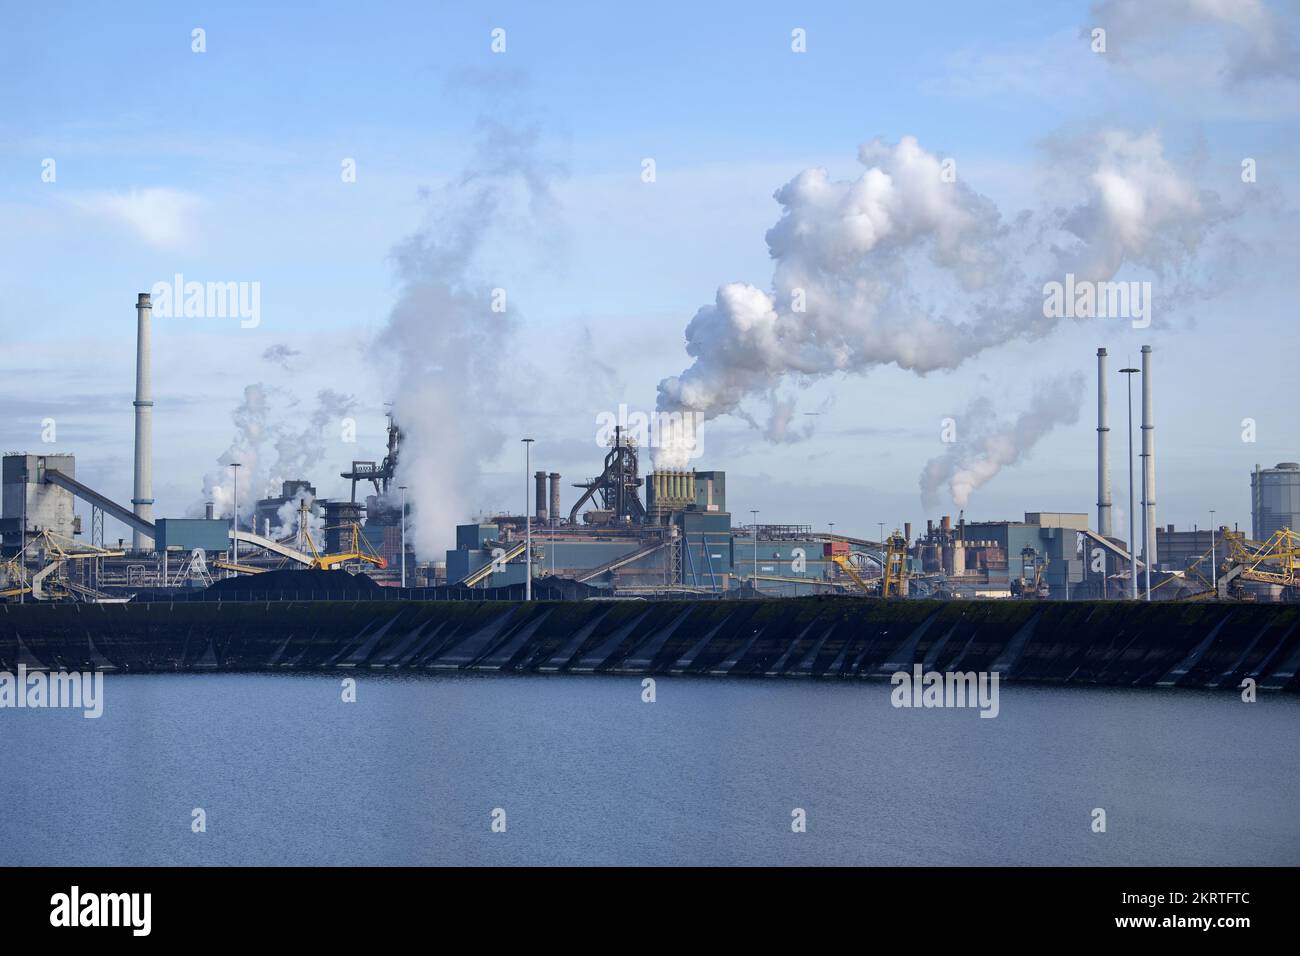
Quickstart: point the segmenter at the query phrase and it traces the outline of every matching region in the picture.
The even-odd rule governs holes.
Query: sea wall
[[[1300,605],[1209,603],[887,601],[833,597],[719,602],[318,602],[7,605],[0,607],[0,668],[35,667],[153,672],[197,670],[238,671],[351,668],[811,677],[822,679],[879,678],[920,663],[926,670],[998,671],[1005,679],[1063,684],[1235,688],[1248,676],[1262,688],[1300,692]]]

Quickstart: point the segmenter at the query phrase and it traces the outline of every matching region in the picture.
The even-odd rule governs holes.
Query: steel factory
[[[137,332],[133,496],[124,504],[78,480],[74,454],[13,452],[3,455],[0,530],[0,601],[125,602],[141,597],[192,597],[233,578],[252,583],[269,572],[304,571],[363,574],[392,597],[462,600],[560,594],[596,599],[795,597],[828,594],[894,599],[997,600],[1169,600],[1296,601],[1300,590],[1300,463],[1284,462],[1243,475],[1242,496],[1251,495],[1251,533],[1225,526],[1184,530],[1158,525],[1152,349],[1142,347],[1140,368],[1125,369],[1132,416],[1132,375],[1140,376],[1140,478],[1129,485],[1128,528],[1114,528],[1107,349],[1097,349],[1097,510],[1031,511],[1016,519],[969,522],[964,514],[934,516],[923,526],[878,527],[875,537],[818,530],[791,514],[787,525],[734,522],[723,470],[648,470],[635,436],[616,427],[597,474],[565,482],[561,474],[541,468],[531,473],[527,513],[500,514],[457,525],[454,546],[439,559],[413,553],[407,541],[408,508],[397,478],[403,440],[402,428],[390,415],[383,458],[353,461],[340,475],[351,486],[348,498],[319,498],[315,476],[303,475],[268,489],[249,489],[254,505],[240,513],[236,462],[234,517],[216,514],[210,501],[202,518],[155,516],[152,483],[151,301],[141,293],[135,305]],[[105,516],[130,528],[132,540],[105,541]],[[78,500],[90,513],[88,528],[75,511]]]

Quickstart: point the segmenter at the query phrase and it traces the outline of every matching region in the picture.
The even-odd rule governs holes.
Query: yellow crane
[[[361,533],[359,525],[354,522],[347,526],[350,533],[350,546],[344,551],[333,554],[319,554],[310,536],[304,529],[304,534],[313,556],[312,569],[327,570],[351,562],[358,561],[370,564],[380,569],[387,568],[387,561],[372,550]]]
[[[865,592],[869,594],[875,593],[875,589],[864,579],[861,576],[850,560],[847,555],[832,555],[831,559],[844,573],[848,575],[855,584]]]
[[[907,592],[907,543],[900,531],[896,530],[882,543],[884,550],[884,561],[881,580],[879,586],[872,585],[864,579],[847,555],[832,555],[831,559],[860,589],[869,594],[878,594],[883,597],[898,597],[905,596]]]
[[[1228,554],[1221,580],[1238,579],[1292,588],[1300,585],[1300,534],[1284,527],[1263,542],[1251,541],[1241,533],[1224,530],[1223,535]]]
[[[885,565],[881,585],[881,597],[904,597],[907,592],[907,541],[896,528],[885,543]]]

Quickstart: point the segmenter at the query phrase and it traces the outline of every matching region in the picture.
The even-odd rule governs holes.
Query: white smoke
[[[1084,376],[1077,373],[1066,379],[1039,382],[1034,390],[1029,407],[1011,422],[999,421],[993,401],[986,398],[976,399],[962,414],[954,417],[958,437],[943,454],[928,461],[920,477],[922,503],[928,511],[937,505],[939,492],[945,485],[955,506],[965,509],[973,492],[987,483],[1003,469],[1021,460],[1058,424],[1072,424],[1078,420],[1080,403],[1084,390]]]
[[[985,349],[1011,340],[1046,335],[1059,320],[1043,318],[1043,285],[1069,271],[1094,280],[1108,279],[1125,264],[1157,270],[1177,268],[1194,255],[1204,232],[1224,215],[1214,194],[1199,192],[1165,159],[1159,137],[1106,130],[1072,146],[1087,164],[1065,186],[1071,202],[1005,222],[993,202],[953,177],[953,169],[908,136],[892,146],[877,140],[860,147],[859,158],[867,170],[855,181],[835,181],[822,169],[805,170],[774,194],[783,214],[766,238],[774,264],[771,292],[741,282],[720,286],[713,304],[699,309],[686,328],[686,351],[694,360],[681,374],[663,379],[658,386],[658,409],[700,412],[706,420],[726,413],[757,422],[742,406],[753,399],[769,404],[769,423],[790,420],[776,393],[784,382],[806,383],[838,372],[860,373],[887,363],[922,374],[954,368]],[[663,435],[658,465],[682,468],[684,455]]]
[[[482,464],[500,451],[504,438],[492,415],[512,388],[503,358],[516,328],[516,307],[506,298],[503,312],[492,308],[508,290],[499,290],[476,274],[476,257],[493,227],[515,225],[513,213],[527,219],[544,213],[550,203],[550,170],[537,158],[538,131],[521,131],[483,120],[471,169],[434,198],[424,226],[396,246],[392,253],[400,286],[400,295],[370,353],[392,388],[393,414],[403,433],[397,480],[408,487],[413,545],[419,554],[431,555],[452,544],[455,525],[469,520],[471,499],[481,484]]]
[[[236,434],[230,446],[217,459],[218,467],[204,475],[203,500],[190,510],[202,512],[203,502],[210,501],[214,503],[214,515],[227,518],[232,514],[236,489],[239,493],[239,512],[241,521],[253,513],[256,498],[264,491],[265,454],[263,450],[267,440],[267,422],[269,409],[268,390],[260,382],[245,386],[242,403],[231,413]],[[238,476],[231,463],[239,463]]]
[[[301,504],[306,501],[307,507],[305,525],[307,530],[318,549],[323,545],[325,521],[321,508],[315,505],[315,498],[306,490],[300,488],[292,498],[288,499],[277,509],[276,524],[271,535],[278,539],[297,533],[302,514]]]
[[[326,388],[318,392],[315,406],[304,423],[299,403],[284,390],[258,383],[245,386],[242,401],[232,414],[235,436],[230,445],[217,459],[218,467],[205,474],[202,499],[190,508],[191,513],[201,513],[205,502],[213,501],[215,515],[226,518],[231,514],[237,479],[240,520],[246,525],[250,522],[258,499],[280,494],[283,481],[294,479],[320,480],[312,472],[320,468],[326,457],[328,436],[357,406],[354,398]],[[240,463],[237,476],[231,464]],[[295,517],[290,526],[297,527]]]
[[[1293,0],[1280,0],[1272,4],[1259,0],[1098,0],[1091,5],[1086,33],[1097,26],[1107,30],[1107,62],[1145,67],[1147,73],[1169,81],[1183,75],[1195,80],[1198,73],[1231,85],[1253,79],[1300,78],[1300,60],[1297,56],[1295,5]],[[1163,69],[1162,58],[1181,59],[1184,71]]]

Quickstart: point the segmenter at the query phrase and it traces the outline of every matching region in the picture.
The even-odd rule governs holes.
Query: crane
[[[59,598],[73,598],[79,595],[93,600],[101,596],[99,592],[68,580],[64,572],[70,561],[123,556],[126,552],[106,549],[77,542],[46,529],[35,535],[19,553],[2,566],[8,581],[17,581],[17,586],[0,591],[0,597],[16,597],[29,592],[35,600],[49,600]],[[47,564],[29,577],[25,574],[25,561],[29,552],[40,555]]]
[[[881,597],[905,597],[907,592],[907,541],[896,527],[886,542],[885,563],[881,584]]]
[[[832,555],[831,560],[845,573],[850,577],[855,584],[865,592],[869,594],[875,593],[875,589],[861,576],[847,555]]]
[[[359,525],[355,521],[347,526],[350,533],[350,546],[344,551],[333,554],[319,554],[309,534],[304,534],[313,555],[313,560],[310,567],[315,570],[326,570],[355,561],[365,562],[382,570],[387,568],[387,561],[373,551],[361,533]]]

